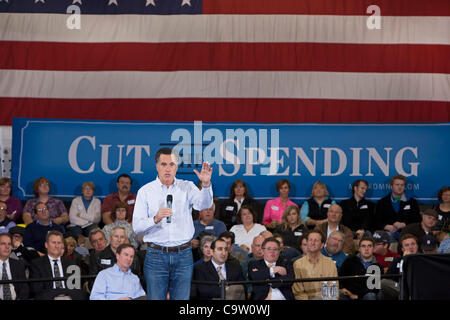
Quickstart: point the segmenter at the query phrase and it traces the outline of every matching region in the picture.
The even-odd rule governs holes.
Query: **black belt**
[[[147,242],[146,244],[150,247],[157,250],[161,250],[167,252],[177,252],[185,249],[191,246],[191,244],[192,243],[188,242],[179,246],[169,247],[165,247],[157,245],[153,243]]]

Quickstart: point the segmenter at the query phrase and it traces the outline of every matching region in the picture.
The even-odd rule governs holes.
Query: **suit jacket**
[[[25,268],[25,266],[24,261],[12,259],[9,259],[10,270],[11,272],[12,280],[19,280],[26,279]],[[29,298],[29,287],[27,283],[13,283],[14,289],[16,293],[16,300],[25,300]]]
[[[352,231],[347,227],[342,224],[339,224],[339,231],[343,232],[345,236],[343,247],[343,249],[344,253],[348,254],[352,254],[355,252],[354,248],[353,235]],[[326,236],[327,236],[328,224],[328,222],[315,227],[315,229],[320,231]]]
[[[212,262],[208,261],[209,262],[202,263],[195,266],[193,280],[204,281],[212,281],[219,282],[219,276]],[[210,285],[194,284],[193,287],[193,295],[199,299],[208,300],[221,297],[221,291],[219,286]],[[230,262],[225,262],[226,276],[226,280],[231,281],[244,281],[244,279],[240,265]],[[244,285],[241,285],[244,291]],[[228,298],[234,298],[232,297],[227,297]]]
[[[248,272],[249,280],[270,280],[270,270],[263,259],[249,262],[248,268]],[[252,300],[264,300],[267,296],[269,292],[270,286],[269,284],[253,284],[252,291]],[[293,279],[295,278],[292,266],[287,260],[281,258],[280,257],[276,263],[276,266],[280,266],[286,268],[287,272],[286,276],[283,276],[277,273],[275,275],[275,279]],[[270,287],[279,289],[284,296],[288,300],[294,300],[294,296],[291,287],[293,283],[273,283]]]
[[[31,282],[31,292],[33,297],[38,300],[45,299],[43,300],[52,299],[59,294],[63,294],[70,295],[74,299],[82,299],[86,298],[83,291],[75,289],[53,289],[53,282],[49,281],[43,282]],[[53,267],[49,260],[47,255],[34,260],[33,260],[30,266],[30,279],[47,278],[53,278],[53,273],[52,271]],[[63,276],[68,276],[67,272],[67,268],[72,265],[76,265],[75,262],[64,257],[61,257],[62,270]],[[65,281],[65,287],[68,288],[67,281]]]

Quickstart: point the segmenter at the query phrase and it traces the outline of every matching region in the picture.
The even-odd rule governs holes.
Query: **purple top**
[[[7,214],[9,215],[16,211],[14,215],[12,216],[11,220],[15,222],[17,222],[20,218],[21,220],[23,209],[22,205],[21,200],[15,197],[11,196],[4,202],[7,204]]]
[[[52,219],[60,217],[62,213],[67,213],[67,210],[62,201],[58,199],[51,197],[50,196],[46,204],[46,205],[50,213],[50,219]],[[23,212],[27,212],[31,214],[31,216],[34,221],[36,220],[36,216],[33,210],[35,206],[39,201],[38,197],[27,201],[24,208]]]

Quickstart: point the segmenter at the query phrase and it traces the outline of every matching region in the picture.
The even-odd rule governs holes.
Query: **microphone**
[[[168,194],[167,197],[166,201],[167,203],[167,207],[171,209],[172,209],[173,196],[170,194]],[[171,216],[167,217],[167,223],[171,223],[171,217],[169,217]]]

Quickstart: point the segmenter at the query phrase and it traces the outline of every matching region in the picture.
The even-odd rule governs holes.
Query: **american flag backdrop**
[[[339,122],[371,121],[375,122],[450,121],[450,0],[0,0],[0,124],[10,125],[12,117],[31,117],[130,120],[183,121]],[[374,5],[379,9],[381,29],[374,29],[376,11],[367,9]]]

